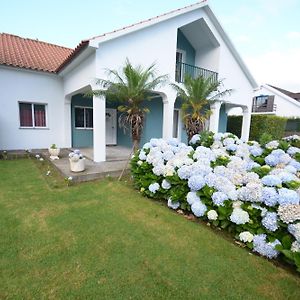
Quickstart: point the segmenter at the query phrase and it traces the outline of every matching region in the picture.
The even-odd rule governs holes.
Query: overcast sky
[[[209,4],[233,42],[259,84],[268,83],[296,92],[300,92],[300,0],[209,0]],[[12,33],[24,37],[33,38],[73,48],[82,40],[165,12],[197,2],[189,0],[75,0],[8,0],[1,3],[0,32]]]

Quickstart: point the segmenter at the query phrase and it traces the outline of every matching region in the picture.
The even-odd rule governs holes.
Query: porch
[[[122,171],[126,164],[127,164],[126,168],[125,173],[128,173],[130,165],[126,163],[131,155],[131,149],[126,147],[118,146],[106,146],[106,161],[102,162],[93,162],[93,148],[81,148],[80,150],[85,158],[85,171],[78,173],[70,172],[69,154],[73,149],[62,149],[60,155],[60,159],[58,160],[51,161],[56,168],[58,169],[62,176],[67,177],[65,178],[72,177],[73,182],[81,182],[93,180],[103,178],[109,176],[116,177],[120,175]],[[48,159],[50,154],[46,151],[42,153],[44,157]]]

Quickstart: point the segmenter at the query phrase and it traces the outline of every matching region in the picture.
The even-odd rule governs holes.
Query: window
[[[256,105],[259,107],[263,106],[263,107],[267,106],[268,98],[268,96],[262,95],[258,96],[256,98]]]
[[[20,127],[31,127],[33,128],[38,127],[36,128],[42,127],[40,128],[46,127],[46,105],[44,104],[24,103],[19,103],[20,123]]]
[[[92,108],[84,107],[75,107],[75,128],[88,129],[92,129],[93,127],[93,110]]]

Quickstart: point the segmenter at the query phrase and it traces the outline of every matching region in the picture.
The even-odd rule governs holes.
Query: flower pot
[[[59,159],[59,157],[58,157],[60,152],[60,148],[49,148],[48,150],[50,155],[50,159]]]
[[[70,163],[70,168],[72,172],[81,172],[85,170],[85,160],[86,159],[82,158],[75,161],[71,159],[69,159]]]

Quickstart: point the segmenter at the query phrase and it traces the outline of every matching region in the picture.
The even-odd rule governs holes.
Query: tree
[[[144,124],[145,114],[149,112],[149,109],[143,105],[144,100],[150,100],[158,96],[153,96],[153,91],[160,86],[166,83],[167,79],[167,75],[156,76],[155,64],[150,65],[148,68],[144,68],[140,65],[134,67],[127,58],[121,73],[115,70],[108,70],[108,78],[112,77],[111,80],[101,79],[96,82],[101,88],[92,92],[95,95],[104,95],[109,101],[118,101],[120,104],[117,109],[122,113],[119,118],[119,125],[126,131],[130,131],[133,144],[134,151],[138,150]]]
[[[187,134],[189,141],[192,137],[192,136],[204,130],[204,126],[205,122],[211,115],[211,111],[209,108],[209,104],[214,101],[219,99],[227,94],[228,94],[232,91],[230,90],[219,91],[223,84],[221,80],[216,80],[211,77],[206,78],[202,76],[195,78],[188,74],[186,74],[184,80],[183,85],[173,84],[170,85],[177,91],[177,96],[182,100],[182,104],[181,109],[183,113],[182,116],[184,124]]]

